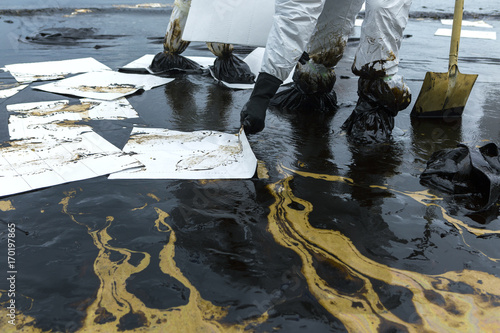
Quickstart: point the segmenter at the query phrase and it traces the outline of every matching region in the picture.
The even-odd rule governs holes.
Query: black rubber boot
[[[246,134],[251,134],[259,132],[263,130],[265,126],[265,119],[266,113],[270,100],[275,94],[282,83],[281,80],[269,74],[263,72],[259,74],[252,93],[248,101],[243,108],[240,114],[240,118],[241,124],[244,128]]]

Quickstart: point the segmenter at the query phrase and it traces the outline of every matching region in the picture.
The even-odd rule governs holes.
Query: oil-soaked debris
[[[475,148],[460,144],[457,148],[440,150],[434,153],[427,163],[427,167],[420,177],[421,184],[438,190],[445,193],[451,194],[464,203],[469,209],[479,212],[484,212],[494,207],[500,197],[500,154],[498,146],[493,143],[489,143],[479,148]]]
[[[30,43],[49,45],[71,46],[80,44],[93,42],[93,40],[109,40],[127,36],[123,35],[114,35],[98,34],[96,28],[71,28],[61,27],[59,28],[53,28],[45,29],[32,36],[26,36],[25,40]]]

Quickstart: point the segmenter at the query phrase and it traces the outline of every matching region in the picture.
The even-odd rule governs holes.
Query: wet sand
[[[333,115],[268,113],[265,131],[249,138],[253,151],[266,167],[269,177],[216,181],[154,180],[112,180],[102,177],[0,198],[0,220],[16,224],[16,328],[9,324],[6,305],[0,310],[2,331],[63,332],[166,331],[170,332],[219,331],[293,332],[428,331],[498,332],[500,295],[499,241],[500,221],[497,210],[477,220],[456,199],[420,185],[419,177],[432,153],[462,143],[473,146],[499,142],[500,115],[500,91],[498,41],[462,38],[459,56],[460,72],[480,74],[460,122],[411,121],[411,106],[398,114],[392,143],[367,147],[350,144],[340,128],[357,101],[357,78],[349,71],[357,45],[356,30],[336,71],[338,78],[335,88],[341,108]],[[2,14],[0,20],[1,66],[14,63],[93,57],[114,70],[146,54],[158,53],[168,21],[168,8],[148,9],[105,9],[72,15],[74,9],[41,11],[34,14]],[[141,117],[127,120],[104,120],[88,122],[94,130],[119,148],[124,146],[134,125],[186,131],[213,130],[236,133],[239,126],[239,112],[251,92],[233,91],[216,84],[210,76],[177,74],[174,82],[127,98]],[[400,74],[404,75],[416,99],[426,71],[446,72],[450,39],[432,35],[442,24],[430,16],[410,19],[401,51]],[[66,98],[75,103],[77,99],[27,88],[10,98],[0,100],[0,142],[9,141],[6,105]],[[72,45],[33,43],[28,38],[47,28],[95,29],[94,35],[74,40]],[[0,267],[7,271],[7,225],[0,224],[0,244],[6,254],[0,256]],[[192,43],[184,55],[213,56],[203,43]],[[492,10],[485,19],[499,34],[500,22]],[[8,302],[8,284],[0,284],[0,302]],[[1,84],[15,83],[9,73],[0,73]],[[242,57],[249,48],[237,48]]]

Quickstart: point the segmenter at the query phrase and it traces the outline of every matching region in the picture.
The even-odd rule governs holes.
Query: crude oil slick
[[[460,143],[477,148],[500,139],[498,45],[494,41],[462,40],[463,72],[480,73],[461,121],[443,122],[410,119],[411,106],[397,115],[391,143],[369,146],[348,142],[341,127],[357,103],[357,81],[350,70],[357,41],[353,38],[345,45],[345,55],[335,69],[338,109],[330,114],[294,113],[270,110],[265,131],[248,139],[259,162],[258,176],[250,180],[111,180],[104,176],[0,198],[0,221],[16,224],[16,326],[7,323],[8,285],[0,283],[0,331],[5,332],[208,332],[391,332],[494,332],[500,330],[499,214],[497,202],[479,221],[471,216],[472,211],[453,196],[420,184],[420,177],[434,151],[453,149]],[[164,36],[173,1],[165,1],[162,8],[114,8],[112,4],[136,5],[135,1],[110,2],[57,2],[61,11],[47,10],[25,14],[1,13],[1,41],[5,46],[0,65],[92,57],[114,70],[147,54],[157,54],[163,47],[155,41]],[[239,129],[239,112],[251,91],[232,91],[215,83],[211,75],[198,74],[173,74],[174,82],[126,97],[139,116],[114,119],[89,114],[98,106],[77,98],[31,89],[40,82],[0,100],[0,141],[9,141],[8,105],[68,100],[62,107],[90,120],[85,125],[122,150],[134,127],[171,129],[177,131],[220,131],[235,134]],[[429,14],[422,20],[410,19],[406,32],[413,37],[403,40],[401,70],[414,94],[418,92],[424,73],[447,63],[447,57],[434,57],[450,46],[433,34],[442,25]],[[70,44],[29,42],[24,38],[62,27],[93,30],[87,39],[76,39]],[[498,32],[498,13],[491,2],[483,0],[471,5],[469,12],[492,14],[484,19]],[[0,267],[7,271],[7,225],[0,222]],[[182,55],[214,57],[205,43],[191,43]],[[440,18],[440,3],[414,0],[415,13],[427,6]],[[8,5],[17,8],[41,8],[36,1],[24,1]],[[14,88],[15,81],[8,73],[0,73],[0,84]],[[243,58],[250,50],[236,45],[233,51]],[[76,12],[88,6],[93,10]]]

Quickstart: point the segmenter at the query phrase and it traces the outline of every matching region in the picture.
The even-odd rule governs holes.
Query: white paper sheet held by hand
[[[103,72],[92,72],[79,75],[59,81],[34,87],[36,89],[55,93],[102,100],[112,100],[126,96],[135,93],[140,89],[149,90],[155,87],[167,84],[175,79],[169,78],[164,78],[147,74],[130,74],[111,71],[105,71]]]
[[[122,150],[132,155],[142,163],[145,167],[111,174],[108,179],[249,179],[255,174],[257,164],[256,158],[243,131],[237,134],[230,134],[214,131],[182,132],[156,128],[134,128],[129,141]]]

